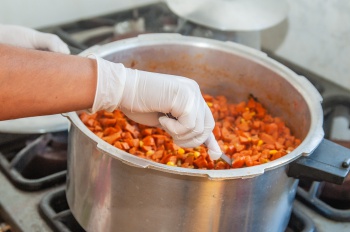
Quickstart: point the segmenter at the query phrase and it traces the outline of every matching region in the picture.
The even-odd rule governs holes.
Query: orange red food
[[[84,112],[79,115],[83,123],[93,132],[99,137],[110,144],[118,148],[136,156],[164,164],[186,168],[207,169],[223,169],[249,167],[272,161],[281,157],[287,154],[293,150],[301,143],[300,139],[294,137],[281,118],[277,117],[272,117],[262,105],[251,96],[248,101],[235,104],[228,103],[226,97],[220,96],[215,97],[205,94],[203,96],[213,114],[216,123],[213,132],[220,146],[221,150],[233,160],[232,168],[221,160],[215,161],[211,160],[207,153],[207,149],[204,145],[194,148],[182,148],[176,145],[170,136],[164,130],[143,125],[136,123],[125,116],[121,111],[117,110],[113,112],[101,111],[94,114],[88,114]]]

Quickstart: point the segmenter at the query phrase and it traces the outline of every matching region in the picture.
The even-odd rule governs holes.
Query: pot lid
[[[58,113],[54,115],[31,117],[17,119],[2,121],[0,121],[0,132],[3,133],[29,134],[37,134],[55,132],[67,130],[69,126],[69,120]]]
[[[288,7],[286,0],[189,0],[185,1],[181,0],[166,0],[169,8],[176,14],[181,17],[192,22],[215,29],[226,31],[256,31],[266,29],[277,24],[287,17]]]

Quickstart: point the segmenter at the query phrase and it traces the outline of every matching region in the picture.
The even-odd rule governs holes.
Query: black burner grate
[[[296,198],[302,202],[306,204],[324,216],[335,221],[344,222],[350,222],[350,208],[346,209],[340,209],[335,207],[337,206],[332,205],[332,201],[328,201],[322,198],[322,187],[324,183],[318,182],[312,182],[312,183],[302,185],[297,189],[297,193]]]
[[[63,186],[47,194],[41,201],[39,207],[40,212],[44,219],[45,219],[55,232],[86,232],[79,224],[75,219],[70,210],[66,199],[65,190]]]
[[[0,146],[0,168],[17,188],[24,190],[34,191],[58,184],[64,183],[66,176],[67,163],[68,131],[52,133],[41,135],[23,135],[19,136],[7,143],[3,142]]]
[[[337,185],[324,182],[313,182],[304,180],[300,182],[297,192],[297,198],[319,212],[319,213],[328,218],[337,221],[350,222],[350,176],[348,176],[342,185]],[[324,125],[325,137],[332,140],[331,132],[334,119],[338,116],[337,109],[340,107],[344,107],[348,110],[344,118],[349,118],[350,110],[350,97],[343,95],[335,95],[325,99],[323,103],[324,117]],[[344,140],[335,140],[339,144],[350,148],[350,137]],[[350,122],[349,120],[347,128],[343,128],[349,130]]]

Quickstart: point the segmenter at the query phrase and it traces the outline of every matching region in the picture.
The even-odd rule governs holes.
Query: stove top
[[[65,196],[65,192],[67,149],[67,130],[62,132],[42,134],[0,134],[0,231],[54,231],[77,232],[84,231],[75,220],[69,209]],[[221,40],[228,40],[235,41],[234,33],[225,33],[193,24],[177,17],[162,2],[138,8],[63,25],[41,29],[44,31],[57,34],[70,46],[72,53],[76,54],[89,47],[98,44],[104,44],[112,41],[130,37],[145,33],[177,33]],[[336,186],[321,182],[314,182],[300,181],[293,210],[287,230],[288,232],[339,231],[350,231],[350,179],[340,186]],[[311,81],[324,98],[324,128],[327,138],[350,147],[350,92],[332,83],[273,54],[268,55]]]

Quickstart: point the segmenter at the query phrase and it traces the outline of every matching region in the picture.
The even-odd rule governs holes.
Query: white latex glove
[[[68,47],[57,35],[46,33],[40,32],[30,28],[20,26],[12,25],[0,25],[0,43],[2,43],[20,47],[33,49],[48,50],[54,52],[58,52],[67,54],[71,53]]]
[[[212,132],[215,124],[212,114],[209,108],[203,98],[197,83],[190,79],[178,76],[140,71],[126,68],[121,64],[113,63],[97,57],[94,55],[89,55],[97,60],[98,68],[98,80],[94,103],[92,109],[92,113],[102,109],[110,111],[119,108],[130,118],[136,122],[146,125],[153,126],[160,126],[172,136],[174,141],[178,146],[185,147],[196,147],[204,143],[207,145],[210,157],[215,160],[221,156],[221,150]],[[170,112],[177,120],[164,116]]]

